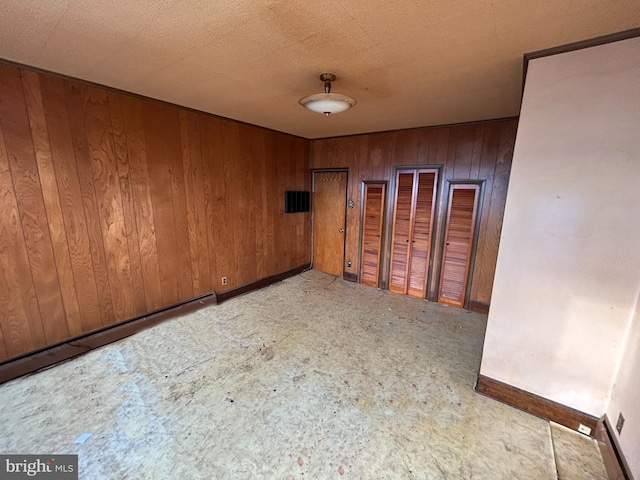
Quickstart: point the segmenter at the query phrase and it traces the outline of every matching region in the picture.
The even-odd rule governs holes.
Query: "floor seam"
[[[558,461],[557,463],[555,444],[553,436],[553,432],[551,428],[551,422],[547,422],[547,424],[551,446],[552,459],[554,464],[556,476],[556,480],[561,480],[559,471],[558,470]]]

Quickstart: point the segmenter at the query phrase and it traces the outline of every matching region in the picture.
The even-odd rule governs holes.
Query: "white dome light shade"
[[[345,95],[333,93],[324,93],[322,94],[316,94],[305,97],[299,100],[300,104],[310,110],[319,113],[327,115],[333,113],[339,113],[347,110],[357,104],[356,100],[351,97]]]
[[[320,80],[324,82],[324,93],[307,96],[299,100],[299,104],[314,112],[323,114],[328,116],[332,113],[339,113],[349,109],[357,103],[355,99],[346,95],[331,93],[331,82],[335,80],[336,76],[330,73],[324,73],[320,75]]]

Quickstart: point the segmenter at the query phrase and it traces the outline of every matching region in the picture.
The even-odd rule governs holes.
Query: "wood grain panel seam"
[[[133,297],[132,307],[135,315],[144,312],[147,303],[142,274],[142,262],[140,254],[140,247],[135,210],[133,203],[133,190],[131,184],[130,162],[128,156],[128,145],[124,119],[124,114],[121,101],[110,92],[106,97],[109,105],[110,135],[110,146],[114,154],[115,171],[120,190],[120,197],[122,206],[123,222],[130,268],[130,275]],[[124,138],[119,143],[117,137]]]
[[[95,276],[93,268],[86,268],[87,260],[91,263],[89,240],[79,180],[76,154],[73,144],[73,138],[66,100],[66,92],[62,79],[45,78],[40,82],[43,100],[43,112],[50,141],[54,174],[57,182],[70,261],[70,267],[78,303],[78,317],[74,323],[67,321],[70,325],[70,337],[86,331],[82,322],[95,318],[99,305]]]
[[[31,282],[31,287],[34,293],[34,299],[36,303],[40,324],[41,326],[41,311],[37,294],[35,288],[35,282],[33,276],[33,272],[31,268],[31,261],[29,256],[29,252],[26,246],[27,244],[17,199],[17,195],[14,180],[14,176],[9,158],[9,152],[7,148],[2,127],[2,122],[0,117],[0,147],[2,147],[5,153],[7,171],[9,172],[8,178],[13,192],[13,205],[15,209],[17,228],[19,228],[19,235],[22,239],[25,259],[28,266],[28,276]],[[7,342],[9,337],[3,333],[3,337],[5,350],[8,354],[11,350],[10,346]],[[29,314],[23,307],[23,311],[26,318]],[[28,328],[30,323],[27,317],[25,320]],[[33,344],[33,340],[29,334],[31,344]],[[42,329],[42,335],[44,338],[44,330]],[[1,327],[2,322],[0,322]]]
[[[7,161],[7,166],[10,173],[12,187],[13,187],[17,217],[20,222],[20,228],[27,260],[29,265],[29,275],[31,278],[34,294],[34,298],[38,311],[38,317],[39,329],[36,327],[37,332],[30,331],[29,334],[32,343],[37,345],[33,338],[34,333],[46,343],[46,336],[42,320],[42,313],[41,300],[39,294],[33,267],[35,260],[29,246],[28,236],[25,230],[25,222],[18,195],[19,190],[16,185],[16,173],[12,164],[11,157],[4,133],[4,126],[2,134],[3,135]],[[24,88],[20,79],[20,90],[24,102]],[[29,328],[33,326],[31,321],[27,318],[26,322]],[[27,317],[30,317],[33,312],[28,312]],[[26,114],[26,103],[25,106],[25,114]],[[19,70],[17,75],[20,76]]]
[[[44,177],[45,163],[51,169],[55,179],[55,169],[53,162],[53,155],[51,147],[51,140],[44,110],[44,105],[39,78],[32,72],[21,72],[22,86],[30,129],[31,137],[34,148],[35,159],[44,206],[44,211],[50,239],[53,259],[56,270],[62,305],[62,310],[67,338],[71,333],[70,320],[78,322],[78,318],[74,319],[69,317],[79,316],[78,296],[75,284],[75,279],[71,265],[69,246],[66,234],[66,226],[60,203],[60,194],[55,180],[51,198],[47,198],[43,182],[48,181]],[[53,229],[52,209],[58,209],[62,223],[64,240],[63,251],[58,252],[58,248]],[[61,278],[66,274],[61,264],[65,260],[60,255],[67,256],[71,279],[72,290],[71,297],[65,302],[66,297]],[[44,139],[47,152],[40,152],[37,146],[38,126],[36,122],[44,121],[44,125],[40,125]],[[28,82],[33,82],[34,99],[25,89]],[[43,329],[47,331],[43,323],[47,321],[42,315]],[[68,300],[76,305],[67,305]],[[30,105],[30,98],[35,103]],[[38,109],[37,113],[34,108]]]
[[[97,317],[88,319],[84,318],[83,330],[91,329],[110,324],[113,316],[110,290],[108,284],[108,277],[105,286],[104,275],[100,275],[104,261],[104,242],[98,217],[97,199],[91,166],[87,160],[89,156],[83,105],[81,101],[82,93],[77,86],[63,80],[64,100],[68,122],[75,165],[75,174],[77,178],[81,204],[81,221],[85,230],[88,249],[88,259],[90,267],[90,274],[93,278],[97,298]],[[100,241],[96,240],[94,233],[99,233]],[[81,154],[86,152],[86,158]],[[71,113],[76,113],[75,118]]]
[[[125,254],[123,249],[117,248],[123,243],[127,243],[126,235],[122,235],[119,227],[124,228],[122,195],[119,184],[116,180],[117,174],[117,163],[114,152],[111,147],[111,139],[113,131],[108,93],[93,88],[84,90],[83,101],[85,109],[85,123],[87,118],[93,118],[91,133],[87,134],[87,140],[90,151],[89,158],[93,175],[93,184],[96,194],[100,228],[103,244],[113,311],[115,322],[129,317],[128,313],[133,305],[130,273],[118,267]],[[128,248],[124,265],[128,266],[130,261]],[[107,197],[111,197],[111,202],[106,201]],[[104,141],[106,135],[109,141]]]
[[[115,318],[113,307],[113,300],[107,264],[105,238],[100,217],[100,209],[97,190],[90,151],[90,146],[87,132],[86,113],[83,97],[84,86],[78,90],[77,98],[82,115],[78,116],[78,122],[81,129],[82,137],[83,144],[86,148],[87,157],[79,160],[76,155],[76,164],[87,163],[83,174],[79,174],[83,201],[83,206],[85,213],[85,222],[89,225],[93,225],[93,232],[88,231],[90,248],[97,253],[92,253],[93,270],[100,299],[99,300],[102,326],[107,326],[113,322]],[[88,193],[91,198],[94,209],[95,217],[91,219],[91,212],[87,213],[87,205],[84,192]],[[95,268],[96,262],[94,255],[98,255],[98,264],[104,268],[104,274],[100,280]],[[83,190],[82,186],[84,175],[87,184]],[[90,233],[100,233],[98,240]],[[101,286],[106,288],[101,292]]]

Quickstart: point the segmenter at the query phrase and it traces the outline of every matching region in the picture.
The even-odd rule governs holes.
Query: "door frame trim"
[[[474,266],[476,257],[477,245],[481,223],[483,201],[485,192],[486,180],[474,180],[464,179],[462,180],[446,180],[443,183],[443,195],[445,196],[443,204],[443,217],[442,227],[438,237],[438,246],[442,253],[438,261],[433,270],[436,289],[436,302],[438,302],[440,293],[440,285],[443,257],[444,259],[444,247],[449,209],[451,190],[451,185],[475,185],[479,186],[479,195],[477,201],[476,217],[473,226],[474,230],[469,259],[469,265],[465,288],[465,298],[462,308],[469,310],[470,296],[474,270]]]
[[[310,263],[310,268],[314,268],[314,249],[315,239],[314,235],[315,215],[315,173],[340,172],[345,172],[346,174],[345,202],[344,206],[345,210],[345,220],[343,242],[342,278],[349,272],[345,272],[344,266],[346,255],[346,248],[347,228],[348,218],[347,201],[349,194],[349,170],[346,166],[339,168],[315,168],[311,169],[311,240]]]

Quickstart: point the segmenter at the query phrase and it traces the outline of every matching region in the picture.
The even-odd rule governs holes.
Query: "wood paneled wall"
[[[212,291],[227,290],[310,262],[310,213],[284,214],[284,190],[310,190],[309,141],[112,90],[0,63],[0,361]],[[228,285],[221,286],[221,276],[228,276]]]
[[[346,239],[345,272],[357,273],[359,260],[360,208],[362,180],[387,180],[392,186],[393,166],[407,166],[438,165],[442,166],[436,214],[436,245],[433,265],[439,267],[447,197],[446,180],[484,180],[484,196],[480,211],[481,219],[473,274],[470,300],[487,304],[490,300],[516,131],[517,119],[501,120],[454,126],[424,128],[315,140],[311,142],[311,169],[330,168],[349,168],[348,199],[355,201],[355,208],[348,210]],[[437,301],[438,275],[432,275],[428,288],[427,298]],[[391,216],[394,193],[390,188],[388,197],[386,227],[388,232],[391,227]],[[388,279],[388,242],[386,242],[386,254],[382,261],[382,280]],[[346,267],[351,260],[352,268]]]

